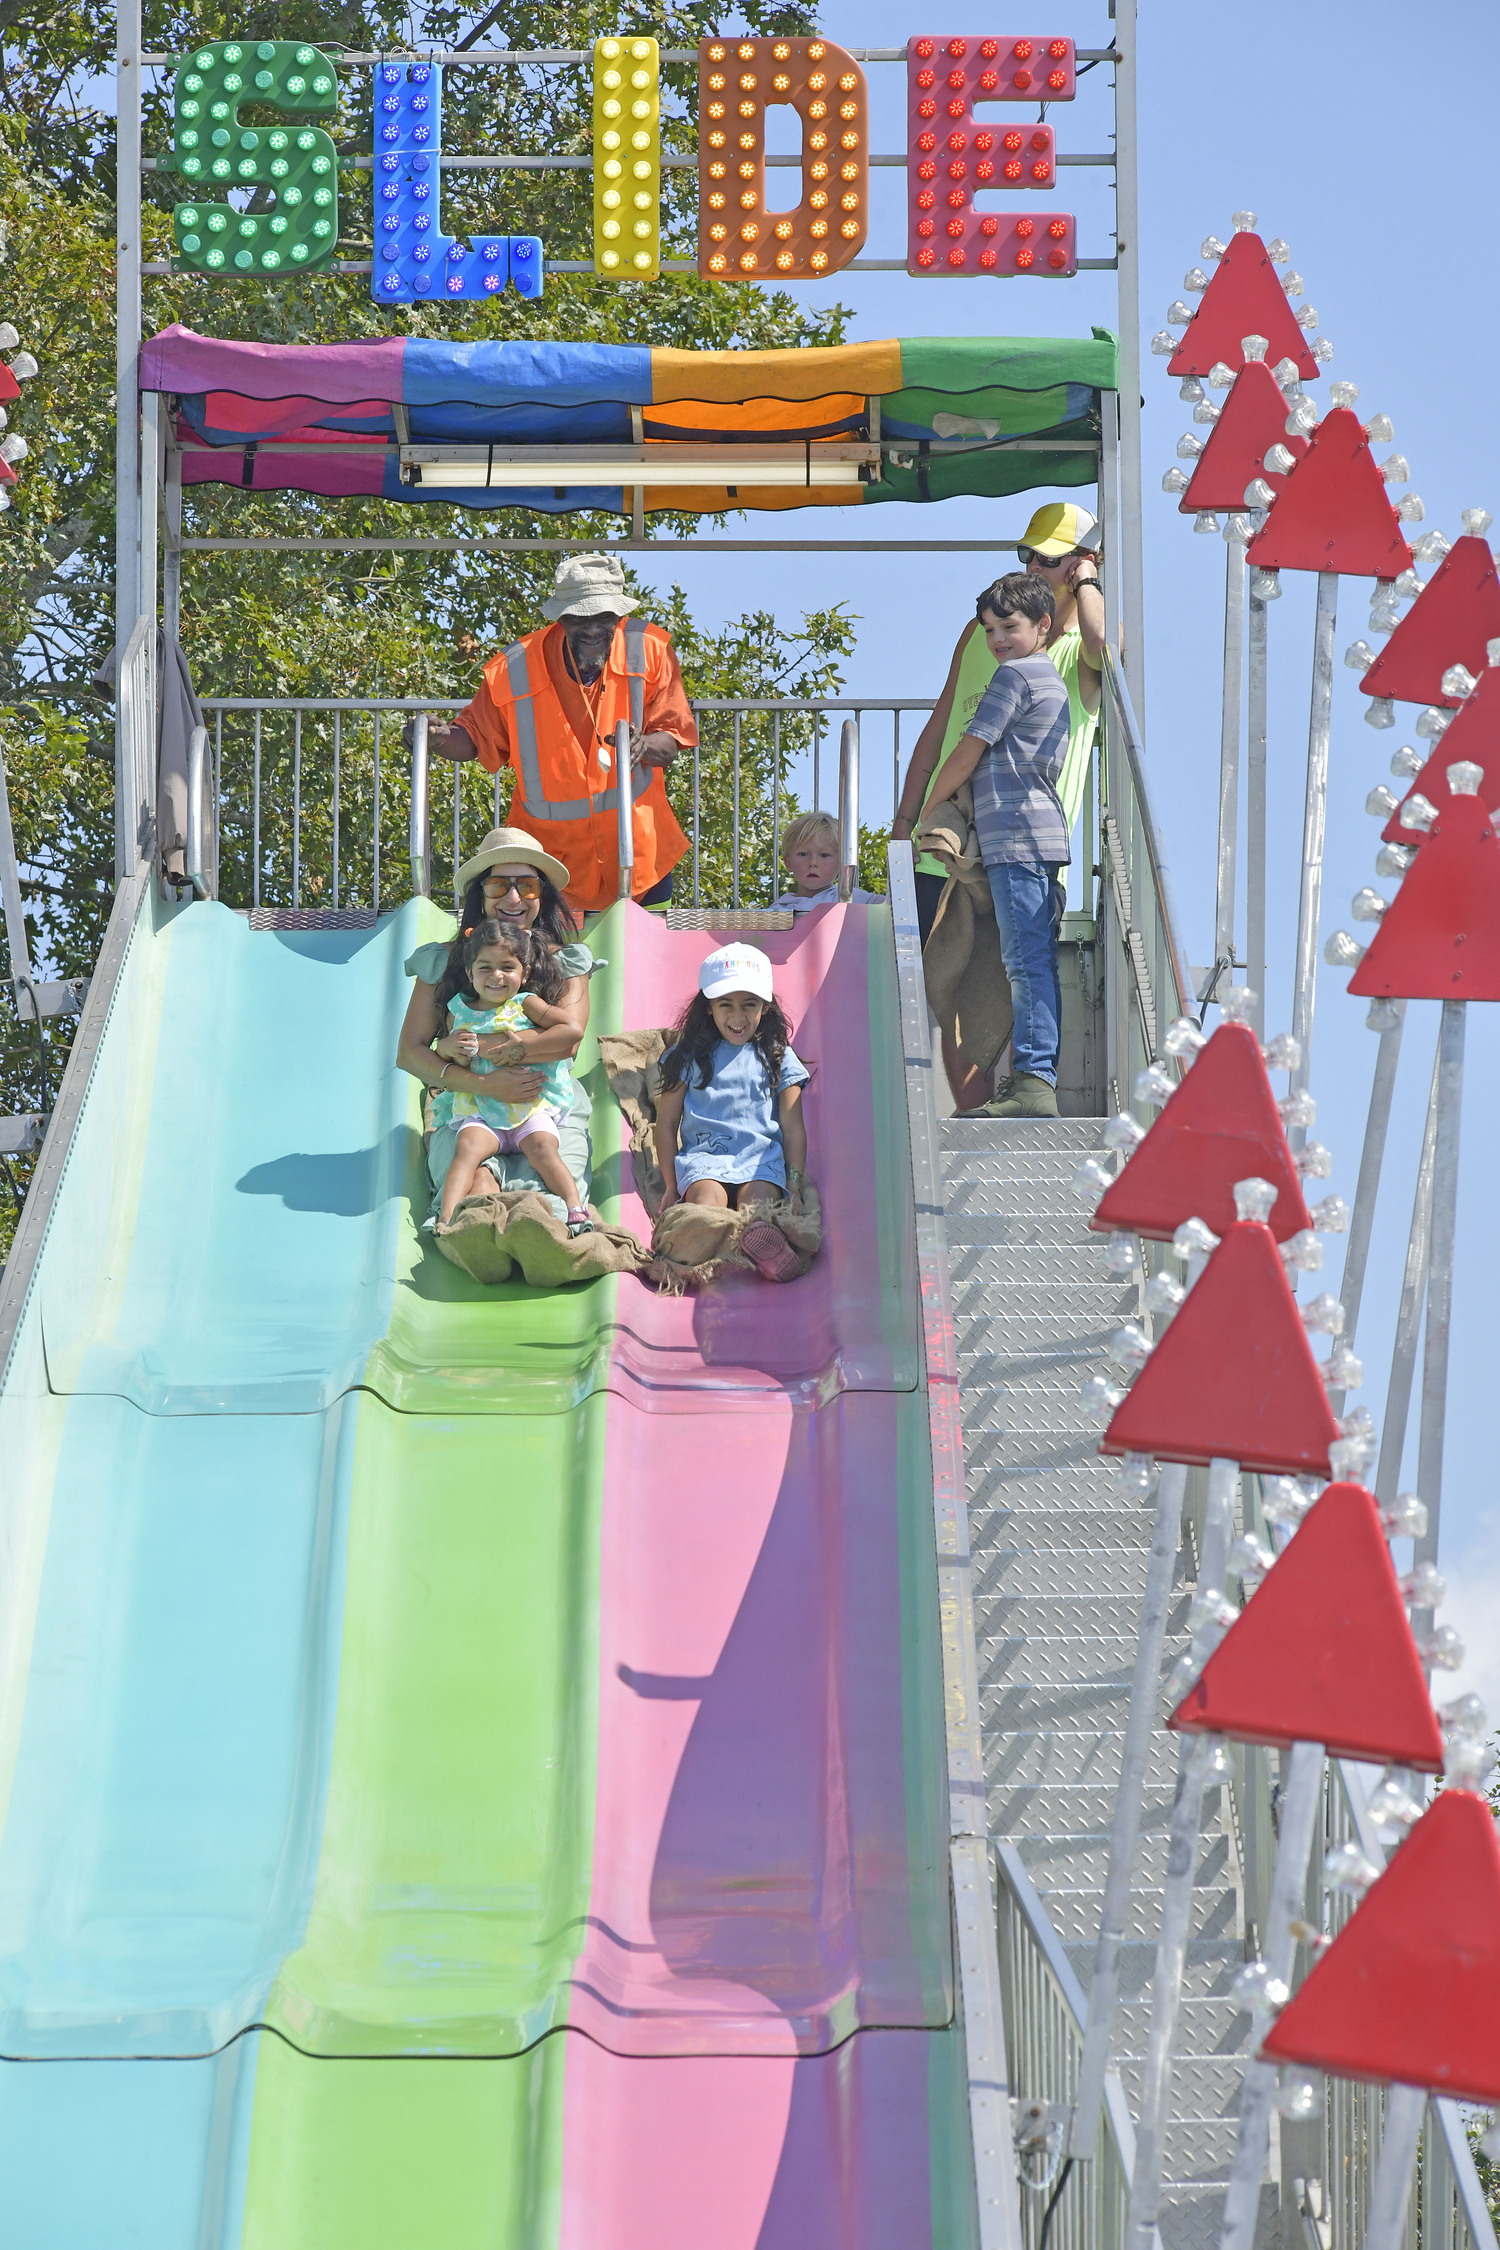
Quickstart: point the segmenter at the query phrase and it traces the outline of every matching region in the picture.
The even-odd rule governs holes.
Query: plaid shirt
[[[1042,653],[1000,664],[967,731],[989,744],[972,779],[975,825],[983,864],[1025,863],[1059,866],[1070,862],[1070,829],[1056,790],[1069,744],[1069,707],[1066,687],[1049,657]]]

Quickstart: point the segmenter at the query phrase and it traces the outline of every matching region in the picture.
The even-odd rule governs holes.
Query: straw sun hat
[[[519,828],[501,827],[487,833],[477,851],[458,868],[458,888],[461,896],[475,878],[497,867],[525,864],[541,872],[559,889],[565,889],[571,879],[566,865],[543,849],[533,836]]]
[[[557,568],[554,595],[542,605],[544,615],[553,622],[566,615],[582,617],[607,613],[622,615],[639,608],[639,602],[625,593],[623,567],[615,554],[589,553],[566,558]]]

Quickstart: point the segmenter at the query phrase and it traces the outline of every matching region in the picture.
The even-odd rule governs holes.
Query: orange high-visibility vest
[[[517,786],[508,817],[569,867],[568,898],[575,907],[605,909],[619,896],[618,784],[614,771],[614,729],[621,719],[642,727],[647,686],[657,680],[669,659],[670,638],[664,627],[630,616],[619,627],[604,671],[595,742],[580,742],[568,720],[547,669],[542,646],[547,627],[526,636],[485,669],[491,696],[507,719]],[[688,845],[668,802],[661,768],[635,767],[630,776],[634,846],[633,897],[653,888],[684,854]]]

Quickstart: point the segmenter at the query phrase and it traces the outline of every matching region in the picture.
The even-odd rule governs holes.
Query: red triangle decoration
[[[1248,1220],[1231,1226],[1112,1418],[1099,1449],[1106,1454],[1141,1453],[1172,1461],[1206,1466],[1213,1458],[1237,1459],[1245,1468],[1275,1473],[1329,1473],[1329,1447],[1340,1435],[1270,1227]]]
[[[1447,766],[1462,760],[1479,764],[1484,775],[1478,797],[1492,812],[1500,807],[1500,668],[1485,667],[1480,671],[1478,686],[1433,748],[1424,767],[1411,785],[1411,792],[1425,796],[1441,814],[1453,798],[1447,779]],[[1427,832],[1403,827],[1400,808],[1388,818],[1381,840],[1411,846],[1425,843]]]
[[[1500,1001],[1500,846],[1489,810],[1480,798],[1452,795],[1400,886],[1347,988],[1356,996]]]
[[[1232,1188],[1239,1181],[1258,1175],[1280,1191],[1268,1223],[1278,1242],[1312,1225],[1255,1034],[1247,1024],[1226,1022],[1210,1038],[1115,1181],[1105,1190],[1091,1224],[1096,1231],[1127,1231],[1158,1240],[1169,1240],[1182,1223],[1196,1214],[1220,1237],[1238,1221]]]
[[[1462,662],[1475,676],[1482,676],[1487,666],[1486,642],[1500,635],[1500,582],[1491,550],[1483,537],[1464,535],[1455,544],[1359,683],[1366,694],[1402,701],[1453,706],[1463,699],[1443,693],[1441,675],[1455,662]]]
[[[1250,565],[1270,569],[1289,568],[1392,579],[1411,565],[1411,552],[1357,416],[1349,408],[1333,408],[1315,430],[1309,449],[1289,476],[1264,525],[1248,547]]]
[[[1298,2063],[1348,2078],[1405,2084],[1481,2104],[1500,2103],[1500,1830],[1485,1800],[1467,1790],[1444,1790],[1413,1829],[1345,1926],[1267,2033],[1261,2051],[1267,2058]]]
[[[1238,1741],[1287,1748],[1298,1740],[1325,1744],[1330,1756],[1398,1764],[1441,1773],[1443,1742],[1374,1498],[1363,1486],[1338,1482],[1327,1488],[1204,1668],[1202,1675],[1168,1723],[1176,1729],[1224,1734]]]
[[[1303,381],[1315,379],[1319,370],[1260,238],[1252,233],[1234,233],[1168,366],[1172,376],[1206,376],[1221,361],[1237,372],[1246,365],[1241,339],[1250,334],[1267,338],[1266,362],[1272,367],[1285,356],[1295,359]]]
[[[20,383],[8,365],[0,361],[0,402],[7,404],[20,397]]]
[[[1270,367],[1261,361],[1245,364],[1232,386],[1179,505],[1181,512],[1243,510],[1247,485],[1260,475],[1279,493],[1291,471],[1266,471],[1263,454],[1279,442],[1299,457],[1309,448],[1307,439],[1286,434],[1287,405]]]

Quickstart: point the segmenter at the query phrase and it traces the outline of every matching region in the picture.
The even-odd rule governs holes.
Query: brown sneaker
[[[739,1246],[764,1280],[783,1283],[798,1279],[802,1264],[784,1234],[770,1220],[757,1220],[749,1226],[741,1237]]]
[[[983,1115],[999,1118],[1055,1118],[1059,1116],[1055,1087],[1045,1079],[1029,1073],[1019,1073],[1012,1082],[1009,1094],[986,1105]]]

